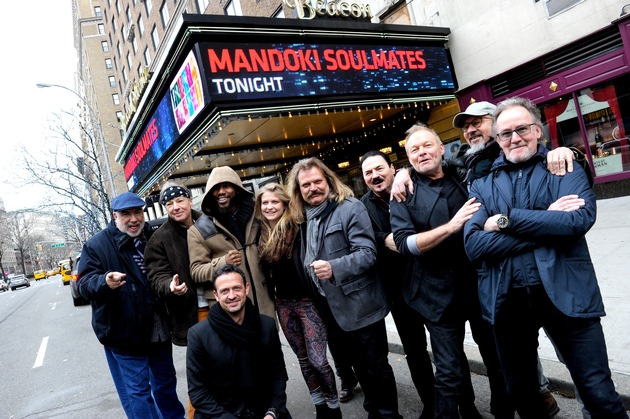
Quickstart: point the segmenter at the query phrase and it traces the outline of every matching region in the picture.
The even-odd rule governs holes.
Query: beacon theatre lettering
[[[424,47],[406,46],[371,47],[348,45],[330,46],[294,44],[274,44],[257,47],[251,44],[228,47],[224,44],[202,44],[202,51],[207,51],[204,63],[206,77],[212,101],[243,99],[319,95],[352,94],[359,92],[410,91],[454,89],[453,79],[444,48],[431,46]]]
[[[313,19],[317,16],[323,17],[327,16],[332,17],[345,17],[371,19],[372,15],[371,10],[369,5],[359,3],[342,1],[306,0],[284,0],[284,4],[290,8],[296,10],[298,19]]]

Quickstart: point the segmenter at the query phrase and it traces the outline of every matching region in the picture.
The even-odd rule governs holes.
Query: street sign
[[[53,244],[52,243],[51,248],[55,249],[54,248],[64,247],[65,245],[65,243],[55,243],[57,244]]]

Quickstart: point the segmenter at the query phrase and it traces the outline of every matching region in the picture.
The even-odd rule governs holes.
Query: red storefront
[[[566,146],[576,147],[586,154],[595,175],[595,187],[599,199],[630,194],[630,141],[628,137],[630,129],[630,15],[626,15],[597,32],[557,49],[534,60],[463,90],[457,94],[460,108],[465,109],[471,102],[485,100],[497,103],[506,98],[514,96],[528,97],[536,103],[541,110],[544,126],[543,142],[549,147]]]

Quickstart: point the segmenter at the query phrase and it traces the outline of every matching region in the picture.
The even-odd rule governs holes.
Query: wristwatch
[[[502,213],[497,219],[497,225],[500,230],[502,230],[508,227],[509,221],[509,219],[507,215],[503,215]]]

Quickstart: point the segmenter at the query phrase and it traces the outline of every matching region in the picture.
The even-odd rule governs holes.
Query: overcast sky
[[[72,111],[78,100],[71,92],[56,88],[40,89],[35,86],[39,82],[63,85],[74,89],[74,74],[76,70],[76,52],[73,41],[72,6],[71,0],[36,0],[26,5],[20,2],[4,2],[0,16],[0,49],[3,55],[3,62],[0,68],[0,80],[2,80],[0,120],[1,133],[0,144],[0,194],[7,210],[34,207],[47,200],[45,189],[28,187],[15,187],[21,183],[16,176],[22,161],[20,146],[25,144],[34,156],[44,158],[45,150],[50,143],[46,138],[51,136],[47,121],[63,110]]]

